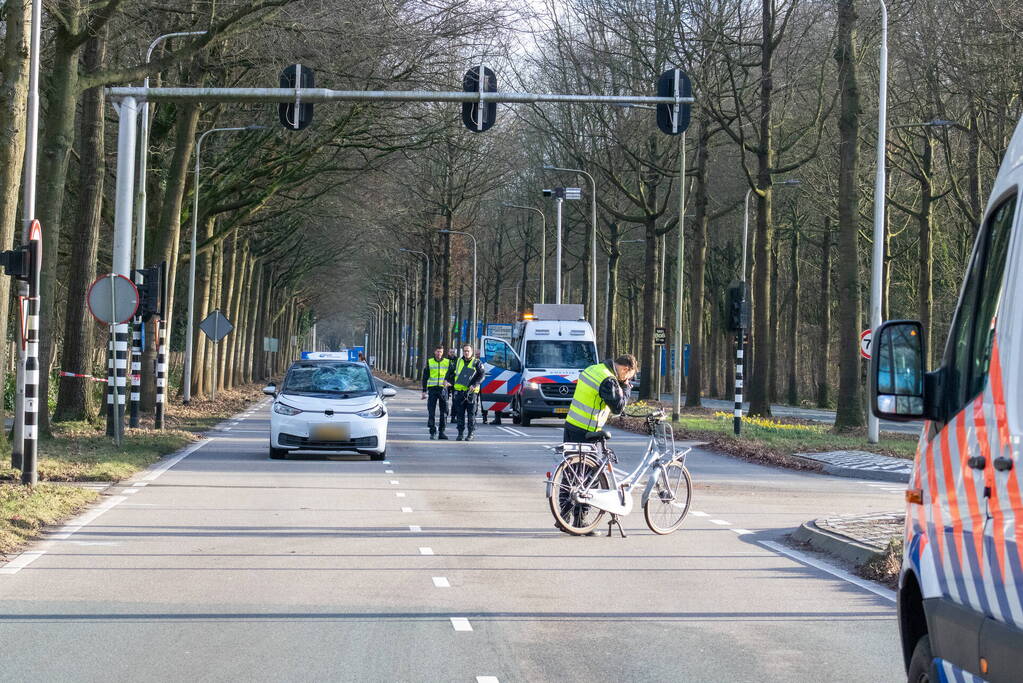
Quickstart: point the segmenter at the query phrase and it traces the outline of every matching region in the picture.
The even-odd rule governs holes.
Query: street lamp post
[[[191,373],[193,361],[193,338],[197,240],[197,222],[199,206],[200,174],[200,163],[202,143],[206,136],[216,132],[227,132],[256,130],[265,128],[260,125],[249,125],[251,126],[215,128],[204,132],[197,141],[195,152],[194,184],[193,195],[192,228],[190,240],[190,251],[187,314],[185,346],[182,385],[182,402],[186,405],[190,403],[191,395]]]
[[[555,303],[560,305],[562,301],[562,218],[562,211],[563,201],[567,199],[576,200],[581,199],[581,192],[579,188],[556,187],[551,189],[544,189],[542,195],[555,198],[556,204],[556,266]]]
[[[594,330],[599,329],[597,322],[597,241],[597,216],[596,187],[595,180],[591,174],[581,169],[558,167],[551,165],[545,165],[544,169],[549,171],[572,172],[586,176],[591,186],[591,212],[590,253],[591,266],[590,271],[590,299],[592,309],[589,316]]]
[[[512,208],[516,208],[535,212],[540,215],[542,223],[541,226],[541,247],[540,251],[541,257],[540,288],[539,295],[540,303],[546,303],[545,298],[546,254],[546,245],[545,241],[546,233],[546,221],[544,212],[539,209],[532,207],[507,203],[503,203],[502,206]]]
[[[475,347],[478,342],[478,335],[476,334],[478,326],[477,311],[477,280],[478,276],[477,265],[477,240],[473,235],[467,232],[447,229],[442,229],[438,231],[443,234],[458,234],[466,236],[472,240],[473,248],[473,275],[472,298],[471,311],[472,309],[472,328],[470,340]]]
[[[879,0],[881,12],[881,40],[879,60],[879,98],[876,172],[874,194],[873,251],[871,271],[871,280],[870,319],[871,329],[876,331],[881,324],[884,247],[884,232],[886,165],[885,151],[886,146],[887,104],[888,15],[885,0]],[[877,443],[879,439],[879,420],[873,415],[872,411],[868,411],[868,442]]]
[[[430,351],[429,346],[432,342],[430,340],[429,313],[431,298],[430,259],[426,252],[404,248],[399,248],[399,251],[419,255],[423,257],[425,264],[425,282],[423,318],[422,347],[422,354],[421,359],[426,359]]]

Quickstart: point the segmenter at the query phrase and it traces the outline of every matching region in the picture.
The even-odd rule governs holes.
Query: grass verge
[[[40,439],[38,449],[38,471],[41,484],[31,489],[19,485],[20,471],[10,468],[9,461],[0,465],[0,555],[12,553],[37,535],[44,525],[57,523],[75,514],[99,496],[96,492],[85,488],[58,484],[57,482],[119,481],[132,476],[165,456],[200,438],[200,434],[222,420],[241,411],[262,398],[259,384],[218,393],[216,400],[193,400],[189,406],[167,404],[166,430],[154,430],[150,418],[143,419],[139,429],[126,429],[120,449],[105,434],[105,425],[88,422],[61,423],[53,425],[51,435]]]
[[[734,436],[732,414],[700,408],[686,408],[673,425],[677,439],[703,441],[714,450],[755,462],[801,470],[821,471],[820,465],[792,455],[797,453],[858,450],[911,459],[914,455],[918,439],[914,436],[884,432],[879,444],[869,444],[864,433],[833,434],[828,425],[802,420],[781,418],[769,419],[744,416],[741,436]],[[612,423],[616,426],[643,433],[646,428],[642,419],[619,417]],[[648,403],[631,405],[631,409],[657,405]]]

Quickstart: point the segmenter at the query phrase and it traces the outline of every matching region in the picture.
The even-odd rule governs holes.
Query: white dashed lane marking
[[[401,498],[402,498],[406,497],[406,493],[404,492],[396,492],[396,497]]]
[[[745,529],[737,528],[733,528],[730,530],[741,536],[743,535],[752,534],[753,532],[749,530]]]
[[[495,676],[476,676],[476,683],[499,683],[499,679]]]
[[[699,511],[691,511],[690,514],[697,517],[709,517],[708,513],[703,512]]]
[[[461,617],[451,617],[450,620],[453,627],[455,631],[474,631],[468,619]]]
[[[424,556],[429,555],[433,555],[435,554],[432,548],[428,547],[419,547],[419,553]]]
[[[435,587],[440,588],[450,588],[450,583],[446,577],[432,577],[432,580]]]
[[[390,484],[393,485],[399,485],[399,480],[390,480]]]
[[[730,522],[723,520],[716,519],[712,519],[708,521],[710,521],[715,524],[725,526],[730,526],[731,524]]]
[[[421,526],[417,525],[409,525],[409,531],[413,533],[420,533],[423,531],[422,530]]]
[[[413,509],[410,507],[402,507],[401,510],[404,513],[409,513],[413,512]]]

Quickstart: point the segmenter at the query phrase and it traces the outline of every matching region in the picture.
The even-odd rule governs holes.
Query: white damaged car
[[[384,400],[397,394],[391,386],[379,389],[366,364],[344,360],[317,359],[295,361],[288,370],[280,388],[270,383],[263,392],[274,397],[271,412],[269,456],[275,459],[285,458],[290,450],[330,452],[351,451],[370,455],[372,460],[383,460],[385,456],[388,415]]]

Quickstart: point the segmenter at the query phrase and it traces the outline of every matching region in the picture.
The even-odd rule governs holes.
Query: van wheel
[[[369,458],[373,461],[383,461],[386,457],[386,451],[378,453],[371,453]]]
[[[282,449],[271,447],[269,449],[269,457],[272,459],[285,459],[288,453],[287,449]]]
[[[917,641],[909,666],[907,679],[909,683],[930,683],[932,679],[931,674],[933,659],[929,638],[926,634]]]
[[[511,418],[513,424],[517,425],[521,423],[521,416],[522,410],[521,405],[521,401],[517,401],[512,405],[513,409],[511,413]]]
[[[528,412],[524,411],[520,411],[519,424],[524,427],[529,427],[531,424],[532,416]]]

